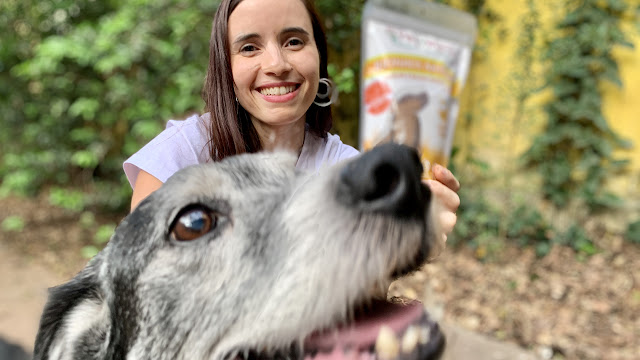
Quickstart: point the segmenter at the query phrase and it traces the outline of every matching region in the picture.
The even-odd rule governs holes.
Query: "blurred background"
[[[449,167],[462,183],[458,222],[445,253],[417,277],[392,286],[395,295],[420,297],[425,280],[445,304],[445,319],[467,329],[516,344],[545,358],[592,359],[636,359],[640,351],[640,54],[640,0],[453,0],[440,2],[476,15],[479,33],[463,95]],[[121,162],[164,129],[167,119],[181,119],[204,110],[200,94],[206,69],[212,18],[219,0],[1,0],[0,5],[0,257],[4,270],[24,274],[23,280],[2,283],[0,299],[0,334],[28,346],[36,322],[19,318],[12,304],[29,304],[25,298],[40,297],[18,287],[31,283],[52,285],[71,276],[105,245],[118,222],[128,211],[131,189],[123,174]],[[340,89],[339,105],[334,106],[334,130],[345,142],[358,147],[360,51],[360,23],[364,0],[317,0],[330,45],[330,74]],[[40,302],[23,310],[39,316]]]

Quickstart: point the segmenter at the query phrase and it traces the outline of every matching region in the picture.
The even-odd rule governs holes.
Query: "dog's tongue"
[[[306,356],[305,360],[313,359],[318,360],[359,359],[372,359],[374,355],[367,351],[373,347],[383,326],[390,328],[398,336],[412,324],[417,322],[422,316],[424,312],[422,304],[415,302],[408,305],[391,304],[383,301],[376,301],[368,310],[356,315],[354,321],[330,330],[314,333],[305,340],[305,351],[315,352],[315,356]]]

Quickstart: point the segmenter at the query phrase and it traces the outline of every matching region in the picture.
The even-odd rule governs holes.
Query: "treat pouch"
[[[422,0],[370,0],[365,4],[362,22],[360,127],[360,148],[365,151],[382,142],[392,141],[415,147],[419,151],[425,170],[425,178],[431,177],[431,164],[438,163],[446,166],[449,160],[459,105],[459,98],[470,67],[472,48],[476,38],[477,24],[474,16],[447,6]]]

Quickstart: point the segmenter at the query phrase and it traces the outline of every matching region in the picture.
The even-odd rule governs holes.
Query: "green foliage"
[[[328,67],[329,76],[333,79],[341,95],[342,94],[352,94],[358,88],[356,76],[354,70],[350,68],[345,68],[338,72],[337,66],[334,64],[329,64]]]
[[[360,47],[360,29],[362,12],[365,0],[326,0],[315,2],[318,11],[324,21],[324,27],[326,32],[329,51],[329,73],[340,91],[339,106],[333,106],[334,124],[333,131],[338,134],[344,142],[357,146],[358,140],[359,99]]]
[[[501,246],[499,235],[501,216],[499,209],[492,204],[482,193],[473,190],[469,191],[462,188],[460,192],[461,204],[457,212],[458,216],[457,222],[452,234],[448,238],[448,243],[453,246],[458,246],[463,244],[470,247],[475,250],[476,256],[481,259],[491,258]]]
[[[568,246],[572,247],[576,251],[583,253],[587,255],[592,255],[597,253],[597,249],[582,227],[573,223],[565,232],[561,232],[555,240],[559,244]]]
[[[51,189],[49,196],[49,200],[50,204],[69,210],[73,211],[78,212],[82,211],[85,207],[85,197],[84,193],[78,190],[59,188],[55,188]]]
[[[633,222],[629,225],[625,234],[626,239],[634,243],[639,244],[640,244],[640,220],[636,220],[638,221]]]
[[[448,244],[452,246],[467,246],[475,250],[476,257],[485,260],[494,258],[507,241],[522,247],[532,247],[539,257],[546,256],[554,245],[563,245],[572,247],[579,255],[591,255],[598,251],[592,241],[580,227],[574,224],[564,231],[554,227],[550,221],[551,215],[541,212],[535,204],[536,198],[522,198],[510,199],[500,202],[493,196],[486,193],[487,185],[495,182],[493,171],[487,163],[475,160],[464,159],[462,167],[458,161],[458,151],[454,148],[450,169],[459,178],[464,179],[475,178],[467,184],[463,184],[459,194],[461,201],[457,214],[457,222],[448,240]],[[516,206],[506,206],[512,203]]]
[[[539,210],[527,204],[520,204],[507,220],[507,237],[514,240],[519,246],[532,246],[536,249],[536,253],[541,256],[545,255],[550,249],[550,245],[552,241],[553,231],[552,227]]]
[[[14,216],[9,216],[4,219],[0,225],[3,231],[8,232],[20,232],[24,229],[25,223],[23,218],[22,217],[13,215]]]
[[[99,245],[103,245],[107,243],[108,242],[115,231],[116,226],[113,224],[107,224],[99,227],[94,236],[94,243],[98,244]]]
[[[208,42],[212,17],[218,2],[206,0],[142,0],[130,1],[60,0],[56,1],[8,0],[0,3],[0,28],[4,31],[0,46],[0,83],[12,85],[0,87],[0,125],[3,150],[0,154],[1,193],[34,194],[46,184],[56,185],[50,196],[52,203],[74,210],[83,210],[87,204],[119,210],[127,207],[130,191],[121,174],[121,162],[159,132],[168,118],[184,117],[186,113],[201,111],[203,106],[200,93],[208,60]],[[59,190],[69,186],[87,190]]]
[[[537,255],[541,257],[547,255],[553,245],[562,245],[572,247],[578,254],[587,255],[593,255],[599,251],[580,225],[574,224],[565,230],[556,229],[548,220],[546,216],[529,203],[520,203],[513,212],[505,214],[501,211],[500,206],[491,201],[477,189],[464,190],[460,191],[461,203],[458,213],[457,223],[448,241],[451,246],[465,245],[474,249],[477,257],[481,259],[488,259],[494,256],[494,253],[500,250],[504,241],[508,241],[522,247],[533,247]],[[500,231],[502,223],[506,227],[507,231],[503,237]]]
[[[451,242],[453,244],[464,242],[473,246],[474,239],[489,234],[497,238],[499,233],[501,217],[498,208],[493,205],[480,193],[468,190],[462,188],[459,194],[461,199],[461,203],[458,212],[459,216],[454,230]]]
[[[100,250],[97,246],[91,245],[87,245],[81,249],[81,256],[86,259],[90,259],[97,255],[98,254]]]
[[[603,115],[601,106],[602,100],[599,85],[606,81],[622,86],[616,63],[612,55],[613,48],[620,45],[632,47],[619,28],[619,20],[623,15],[627,5],[621,0],[586,0],[582,1],[570,1],[571,8],[567,15],[558,25],[561,35],[549,43],[546,58],[551,65],[548,71],[546,87],[552,89],[554,96],[546,105],[547,123],[545,131],[538,136],[523,157],[527,166],[534,167],[544,178],[542,190],[545,197],[558,207],[565,207],[571,198],[580,198],[591,212],[617,206],[622,201],[606,189],[607,179],[625,168],[627,161],[616,159],[613,152],[617,149],[626,149],[631,145],[612,130]]]
[[[85,246],[81,249],[81,255],[85,258],[89,259],[97,255],[110,239],[115,231],[116,225],[114,224],[106,224],[102,225],[97,229],[93,239],[92,244]]]

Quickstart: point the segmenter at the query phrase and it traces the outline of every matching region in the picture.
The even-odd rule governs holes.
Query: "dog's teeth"
[[[375,346],[375,350],[379,360],[393,360],[398,356],[400,344],[395,334],[392,329],[387,326],[381,326],[376,342]]]
[[[430,340],[431,335],[431,331],[430,328],[426,327],[421,327],[419,330],[419,342],[422,344],[427,344]]]
[[[420,337],[420,330],[414,326],[410,326],[405,332],[402,338],[401,344],[401,348],[403,353],[408,354],[414,351],[419,341]]]

